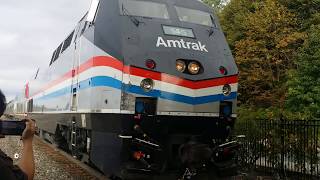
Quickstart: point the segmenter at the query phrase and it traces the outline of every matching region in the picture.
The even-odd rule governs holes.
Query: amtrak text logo
[[[196,42],[198,43],[192,42],[187,42],[182,39],[178,40],[165,40],[161,37],[158,37],[158,38],[157,42],[156,47],[160,47],[161,46],[170,48],[171,47],[176,48],[180,48],[196,50],[197,51],[208,52],[207,48],[206,50],[206,45],[202,45],[200,41]]]

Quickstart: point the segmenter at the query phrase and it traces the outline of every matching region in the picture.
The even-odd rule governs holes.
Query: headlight
[[[191,74],[198,74],[200,70],[200,68],[199,64],[195,62],[191,62],[190,64],[189,62],[188,69]]]
[[[140,86],[145,92],[148,92],[152,90],[154,85],[154,83],[152,79],[147,78],[147,79],[142,80]]]
[[[184,61],[178,60],[176,62],[176,70],[180,72],[184,72],[186,68],[186,65]]]
[[[222,92],[224,96],[229,96],[231,92],[231,86],[228,84],[227,84],[223,86]]]

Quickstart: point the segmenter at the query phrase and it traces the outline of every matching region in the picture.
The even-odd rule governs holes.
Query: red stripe
[[[156,72],[148,70],[130,66],[124,66],[122,62],[110,56],[97,56],[90,59],[73,70],[71,70],[63,75],[59,78],[51,82],[45,86],[39,91],[32,96],[37,95],[37,94],[54,86],[55,85],[60,83],[93,67],[104,66],[113,68],[124,72],[124,73],[142,77],[149,78],[156,80],[165,82],[176,85],[193,89],[198,89],[205,88],[227,84],[238,83],[238,76],[236,75],[228,77],[225,77],[207,80],[195,81],[188,80],[173,76],[168,74]]]
[[[33,96],[39,94],[39,93],[48,89],[68,79],[72,78],[72,77],[81,73],[91,68],[92,67],[105,66],[112,67],[121,71],[122,71],[123,67],[123,66],[122,62],[110,56],[97,56],[90,59],[76,68],[75,67],[75,71],[73,70],[71,70],[63,75],[59,78],[53,81],[46,85],[33,95]]]
[[[137,76],[150,78],[152,79],[161,81],[189,88],[194,89],[198,89],[227,84],[237,83],[238,81],[238,77],[237,75],[226,77],[212,79],[199,81],[194,81],[188,80],[173,76],[163,73],[155,72],[135,67],[126,67],[124,70],[125,73]]]
[[[68,72],[59,78],[53,81],[52,81],[48,84],[43,87],[33,95],[31,96],[34,96],[54,86],[55,85],[68,79],[71,77],[72,77],[72,71],[70,71]]]
[[[110,56],[97,56],[92,58],[83,64],[79,66],[77,73],[76,71],[76,75],[77,75],[87,70],[92,67],[104,66],[111,67],[118,70],[122,71],[123,67],[123,63],[120,61]]]

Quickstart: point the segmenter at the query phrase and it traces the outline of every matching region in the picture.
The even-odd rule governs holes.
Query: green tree
[[[223,8],[224,9],[218,13],[221,24],[223,30],[226,35],[227,40],[232,50],[234,49],[235,42],[241,40],[244,36],[244,34],[246,27],[244,23],[246,19],[250,12],[254,12],[255,10],[255,2],[246,0],[232,0]]]
[[[291,11],[295,13],[297,15],[300,26],[300,29],[304,31],[308,31],[312,25],[319,24],[320,24],[320,0],[279,0],[279,2],[285,6]]]
[[[294,68],[293,58],[296,50],[301,44],[304,37],[304,33],[300,33],[297,28],[298,24],[295,15],[282,5],[276,0],[265,0],[255,4],[253,4],[255,8],[248,14],[242,24],[243,37],[235,43],[235,51],[234,51],[237,63],[240,70],[240,100],[242,103],[254,105],[258,107],[264,107],[277,106],[284,101],[286,90],[285,83],[287,75],[287,70]]]
[[[213,7],[216,12],[220,12],[228,2],[228,0],[203,0],[203,2],[207,4],[211,7]]]
[[[307,19],[312,18],[312,16],[320,11],[320,0],[279,0],[280,3],[284,5],[289,9],[293,11],[297,14],[298,18],[304,21]]]
[[[299,51],[299,53],[296,59],[297,70],[292,72],[290,76],[290,80],[288,82],[288,95],[286,103],[286,107],[298,118],[304,119],[308,119],[315,118],[320,119],[320,80],[319,76],[320,72],[320,25],[312,26],[308,34],[308,37],[303,46]]]

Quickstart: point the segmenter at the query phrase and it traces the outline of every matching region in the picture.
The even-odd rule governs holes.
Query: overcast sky
[[[5,0],[0,0],[0,63],[0,89],[4,92],[7,97],[7,101],[13,99],[15,95],[22,91],[23,87],[36,71],[38,67],[45,68],[49,63],[52,53],[56,48],[72,31],[76,24],[90,7],[91,0]]]

